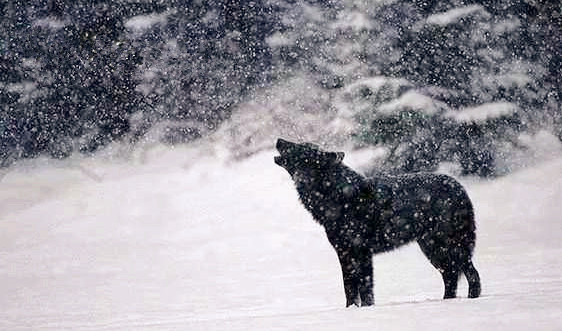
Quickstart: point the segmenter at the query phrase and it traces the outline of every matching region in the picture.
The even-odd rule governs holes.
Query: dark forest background
[[[559,1],[477,1],[402,1],[295,1],[283,0],[201,1],[161,0],[113,1],[13,0],[0,2],[0,166],[8,166],[21,159],[45,155],[60,159],[77,152],[92,154],[116,140],[132,145],[145,138],[154,127],[162,128],[157,141],[168,144],[188,143],[210,135],[244,107],[239,106],[295,77],[303,77],[328,99],[315,105],[328,116],[343,113],[356,124],[348,138],[356,147],[386,145],[388,168],[400,172],[434,170],[441,161],[459,162],[463,173],[490,176],[497,173],[496,162],[506,145],[519,149],[518,135],[547,128],[562,141],[561,81],[562,77],[561,5]],[[425,100],[424,106],[409,100]]]

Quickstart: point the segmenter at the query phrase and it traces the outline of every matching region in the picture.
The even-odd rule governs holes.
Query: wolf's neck
[[[340,166],[328,169],[324,172],[315,174],[312,178],[303,178],[299,179],[296,185],[300,200],[308,211],[312,214],[315,220],[322,225],[341,217],[345,211],[346,201],[352,201],[358,194],[361,186],[366,178],[344,165]]]

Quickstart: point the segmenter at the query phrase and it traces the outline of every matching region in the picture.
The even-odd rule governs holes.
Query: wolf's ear
[[[331,153],[333,158],[333,163],[335,164],[339,164],[343,161],[345,154],[344,152],[333,152],[335,153]]]

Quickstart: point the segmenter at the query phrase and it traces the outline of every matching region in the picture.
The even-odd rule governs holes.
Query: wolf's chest
[[[340,203],[332,196],[324,192],[318,191],[309,191],[305,192],[299,192],[300,198],[301,201],[307,210],[311,213],[315,220],[322,224],[326,222],[334,221],[342,216],[345,206]]]

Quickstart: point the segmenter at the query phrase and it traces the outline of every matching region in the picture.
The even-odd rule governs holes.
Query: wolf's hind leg
[[[445,289],[444,290],[444,299],[448,299],[456,297],[457,286],[459,277],[459,273],[455,266],[447,266],[446,269],[440,270],[442,275],[443,280]]]
[[[479,274],[470,260],[468,262],[461,265],[461,269],[465,275],[467,279],[469,285],[468,296],[470,298],[475,298],[479,297],[481,293],[481,289],[480,278]]]
[[[459,276],[459,264],[452,258],[450,248],[443,238],[432,233],[428,233],[418,239],[418,243],[422,251],[430,261],[433,266],[441,273],[444,285],[444,299],[455,298],[456,296],[457,287]]]
[[[461,272],[465,275],[469,286],[468,295],[469,298],[475,298],[479,297],[481,292],[480,277],[478,272],[474,266],[471,260],[472,254],[472,250],[470,245],[464,245],[458,246],[451,250],[452,256]]]

